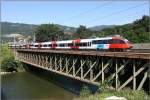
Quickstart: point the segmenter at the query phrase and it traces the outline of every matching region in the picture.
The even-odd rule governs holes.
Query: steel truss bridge
[[[68,50],[45,50],[41,49],[37,50],[33,49],[18,49],[14,50],[15,55],[15,59],[25,63],[28,64],[56,73],[62,75],[78,80],[91,84],[98,85],[103,83],[107,81],[107,82],[111,82],[114,87],[116,90],[120,90],[128,86],[134,90],[138,90],[142,89],[142,88],[145,83],[148,78],[149,77],[148,73],[150,64],[150,53],[134,52],[108,52],[92,51],[88,51]]]

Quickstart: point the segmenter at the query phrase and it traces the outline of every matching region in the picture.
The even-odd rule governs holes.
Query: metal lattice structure
[[[148,58],[144,58],[145,56],[143,58],[136,55],[137,56],[131,55],[134,57],[125,57],[127,56],[120,57],[121,55],[116,56],[116,54],[113,55],[115,56],[110,56],[110,54],[100,55],[97,54],[93,55],[88,54],[89,50],[88,52],[84,54],[84,51],[79,51],[81,52],[79,55],[78,51],[74,51],[72,54],[73,51],[67,52],[68,51],[63,52],[59,51],[59,52],[54,50],[49,52],[47,51],[41,50],[37,51],[33,50],[16,50],[16,60],[18,60],[27,64],[33,65],[33,66],[41,68],[58,74],[73,78],[74,79],[78,80],[92,84],[98,85],[105,82],[105,81],[112,82],[112,83],[116,90],[120,90],[125,87],[129,85],[134,90],[139,90],[142,88],[148,77],[149,60],[149,56]]]

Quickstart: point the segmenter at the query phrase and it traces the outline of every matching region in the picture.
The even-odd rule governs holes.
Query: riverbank
[[[143,90],[138,90],[140,91],[136,90],[135,91],[128,88],[126,88],[124,89],[119,91],[113,90],[109,90],[100,92],[93,95],[84,96],[79,98],[75,98],[74,100],[117,100],[115,99],[106,99],[106,98],[110,97],[114,97],[125,98],[120,100],[150,100],[150,96]]]
[[[18,73],[18,72],[0,72],[0,75],[4,75],[9,74]],[[22,72],[25,72],[23,71],[19,71],[19,73]]]
[[[20,70],[16,72],[17,71],[9,72],[1,70],[0,75],[13,74],[13,73],[24,72],[26,70]]]
[[[0,72],[0,75],[11,74],[16,72]]]

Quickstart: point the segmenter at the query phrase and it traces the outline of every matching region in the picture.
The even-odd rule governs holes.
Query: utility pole
[[[15,35],[14,36],[14,46],[16,44]]]
[[[35,31],[33,34],[33,43],[35,43],[36,39],[35,35]]]

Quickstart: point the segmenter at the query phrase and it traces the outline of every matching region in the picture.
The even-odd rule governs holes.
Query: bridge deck
[[[124,52],[111,52],[97,51],[83,51],[79,50],[81,51],[77,50],[51,50],[37,49],[39,50],[35,49],[37,50],[33,49],[17,49],[18,52],[25,52],[23,51],[28,52],[35,52],[44,53],[42,52],[47,53],[59,53],[68,54],[83,55],[98,56],[103,56],[116,57],[131,58],[147,59],[150,59],[150,52],[140,52],[142,51],[138,52],[133,51],[127,52],[128,51]]]

